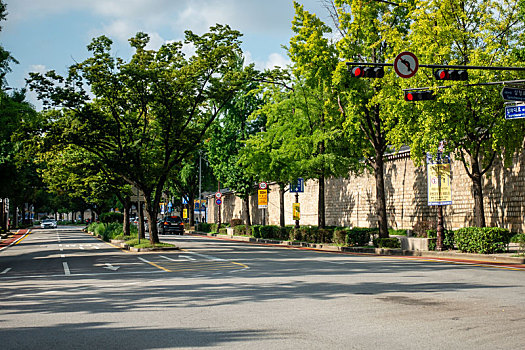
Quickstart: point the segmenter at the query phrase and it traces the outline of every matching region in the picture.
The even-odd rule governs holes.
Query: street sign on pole
[[[419,63],[417,58],[412,52],[405,51],[397,55],[394,61],[394,69],[397,75],[402,78],[410,78],[417,73],[419,67]]]
[[[505,119],[510,120],[510,119],[514,119],[525,118],[525,104],[520,104],[522,105],[517,105],[505,106]]]
[[[215,197],[216,199],[220,199],[222,196],[223,195],[219,192],[217,192],[216,194],[215,192]]]
[[[219,198],[217,199],[215,200],[217,201],[215,201],[217,205],[221,206],[220,205],[222,204],[222,200]]]
[[[260,209],[264,209],[268,208],[268,191],[265,189],[258,191],[258,208]]]
[[[266,190],[268,186],[266,182],[262,182],[260,183],[259,184],[259,189],[262,190]]]
[[[290,186],[290,192],[293,193],[300,193],[304,192],[304,179],[302,178],[298,178],[297,181],[297,183],[291,183]]]
[[[516,88],[504,87],[501,91],[501,95],[504,100],[517,101],[525,101],[525,89]]]

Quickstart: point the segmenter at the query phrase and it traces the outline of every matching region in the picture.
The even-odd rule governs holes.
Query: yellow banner
[[[267,190],[258,190],[258,208],[261,209],[268,208],[268,199]]]
[[[447,163],[443,164],[427,164],[428,176],[428,205],[445,205],[452,204],[451,183],[451,163]]]
[[[188,218],[188,209],[183,209],[183,218],[186,219]]]
[[[293,220],[300,220],[300,203],[293,203]]]

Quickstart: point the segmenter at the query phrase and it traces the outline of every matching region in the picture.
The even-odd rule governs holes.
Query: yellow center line
[[[27,237],[31,232],[31,230],[29,230],[26,234],[25,236],[24,236],[15,243],[14,245],[17,245]]]
[[[141,257],[138,257],[138,259],[160,269],[167,272],[172,272],[172,271],[156,264],[156,263],[151,262]]]

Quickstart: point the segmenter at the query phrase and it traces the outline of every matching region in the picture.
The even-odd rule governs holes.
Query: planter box
[[[397,236],[401,243],[401,249],[403,250],[420,251],[429,251],[429,245],[428,243],[429,239],[427,238],[417,238],[413,237]]]

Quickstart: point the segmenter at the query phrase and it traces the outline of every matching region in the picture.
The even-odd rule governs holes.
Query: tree
[[[129,42],[136,51],[129,62],[110,56],[112,41],[104,36],[95,39],[88,47],[93,56],[82,62],[71,66],[66,79],[53,71],[44,74],[32,73],[29,80],[31,88],[35,90],[46,105],[60,109],[48,135],[58,143],[75,144],[97,157],[99,162],[130,184],[140,189],[145,199],[145,208],[150,227],[150,242],[155,243],[159,242],[156,222],[160,199],[168,178],[173,175],[174,168],[192,152],[194,145],[200,143],[210,125],[233,97],[240,86],[252,72],[248,70],[233,70],[241,53],[239,38],[241,34],[227,26],[217,25],[201,36],[186,30],[185,43],[193,45],[195,54],[185,58],[182,41],[164,44],[158,51],[145,49],[150,37],[140,32]],[[91,102],[85,87],[89,87],[94,98]]]
[[[211,128],[209,133],[210,137],[206,143],[208,161],[213,170],[214,174],[222,184],[235,192],[243,201],[244,222],[247,226],[251,225],[250,209],[249,199],[254,190],[254,178],[239,161],[240,154],[249,136],[254,134],[261,129],[263,122],[258,119],[249,120],[250,115],[260,106],[260,98],[256,95],[257,85],[256,81],[247,81],[237,96],[226,105],[223,114]],[[238,66],[239,70],[243,65],[243,60],[239,59]]]
[[[317,179],[319,183],[318,224],[320,228],[325,228],[325,178],[332,176],[347,176],[351,169],[358,165],[357,159],[354,148],[349,145],[355,141],[349,138],[345,140],[343,127],[345,117],[341,103],[342,85],[335,74],[339,65],[339,58],[336,43],[328,38],[332,30],[317,17],[305,10],[302,5],[294,1],[295,16],[291,26],[296,35],[290,40],[289,55],[294,64],[292,68],[296,79],[292,95],[294,100],[294,121],[303,120],[301,137],[296,138],[298,145],[298,149],[302,149],[302,169],[306,178]]]
[[[369,79],[349,78],[346,62],[388,63],[396,56],[394,38],[404,38],[408,30],[409,22],[407,18],[407,11],[404,6],[395,6],[386,2],[378,1],[365,2],[348,0],[324,1],[333,21],[339,38],[336,45],[339,60],[336,67],[333,71],[333,80],[340,88],[337,100],[345,120],[344,125],[346,134],[352,141],[362,145],[361,150],[361,159],[365,165],[372,167],[376,184],[376,209],[380,237],[388,237],[388,223],[386,207],[386,196],[384,174],[384,154],[388,150],[389,142],[387,136],[390,128],[396,124],[395,116],[391,115],[385,106],[382,94],[383,89],[390,90],[393,85],[397,86],[392,73],[388,74],[382,79]],[[361,144],[362,138],[366,140],[367,144]]]
[[[469,86],[463,81],[435,81],[429,72],[421,72],[408,82],[402,82],[401,87],[430,87],[437,97],[435,101],[416,103],[403,102],[399,93],[392,92],[388,104],[392,106],[391,112],[399,116],[399,122],[391,133],[391,138],[398,146],[404,143],[410,145],[412,157],[421,163],[427,152],[436,153],[440,141],[445,141],[445,152],[452,152],[463,165],[472,182],[474,201],[474,220],[476,225],[482,227],[486,226],[483,199],[483,177],[491,168],[495,158],[500,156],[509,161],[516,151],[522,150],[525,127],[524,120],[505,121],[503,103],[499,92],[502,86],[475,84],[523,78],[523,74],[510,71],[468,70]],[[525,59],[518,54],[523,50],[524,27],[517,10],[518,1],[510,0],[459,1],[451,0],[446,2],[434,1],[419,1],[411,10],[410,18],[413,24],[406,40],[421,62],[432,64],[483,66],[523,66]],[[437,88],[446,84],[449,88]]]

